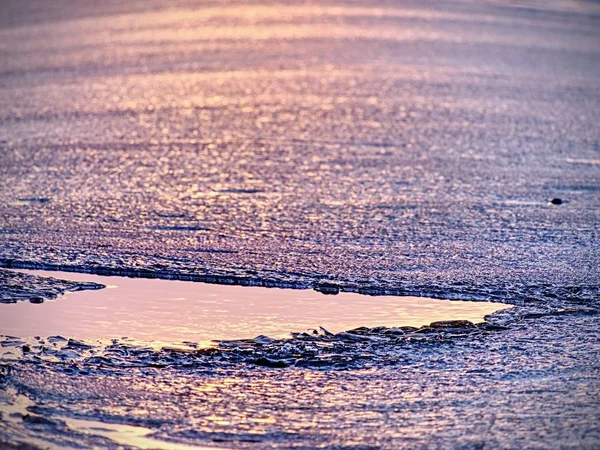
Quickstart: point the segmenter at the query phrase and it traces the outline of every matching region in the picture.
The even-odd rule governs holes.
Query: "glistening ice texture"
[[[2,150],[0,198],[0,259],[33,263],[194,274],[220,274],[308,284],[323,278],[358,287],[422,289],[442,293],[517,289],[515,295],[546,285],[598,285],[599,162],[600,28],[595,4],[582,3],[564,11],[558,3],[539,10],[461,3],[363,5],[319,2],[311,5],[169,3],[166,9],[151,3],[84,5],[62,9],[18,3],[3,13],[0,130]],[[566,200],[562,205],[548,206],[553,196]]]
[[[205,382],[227,385],[206,399],[197,367],[100,368],[73,355],[70,363],[14,361],[3,365],[2,386],[13,386],[49,407],[38,411],[53,416],[56,404],[64,404],[64,413],[146,426],[171,440],[255,448],[420,448],[564,448],[599,447],[598,366],[600,266],[600,10],[596,1],[499,1],[267,2],[118,1],[54,3],[16,0],[3,2],[0,24],[0,254],[2,265],[53,267],[107,273],[302,287],[331,283],[356,291],[503,300],[519,305],[507,329],[479,338],[467,336],[461,345],[436,343],[412,347],[390,365],[379,350],[364,370],[361,348],[343,353],[348,369],[258,369],[234,363],[210,370]],[[25,421],[22,428],[2,429],[0,439],[13,441],[61,435],[42,424]],[[276,425],[250,421],[250,417],[277,419]],[[130,365],[138,367],[143,359],[133,352]],[[242,384],[226,382],[231,372]],[[327,342],[315,354],[327,354]]]
[[[0,269],[0,303],[15,303],[19,301],[28,301],[32,303],[41,303],[47,299],[53,299],[67,292],[102,289],[104,285],[92,282],[75,282],[32,276],[22,273]]]

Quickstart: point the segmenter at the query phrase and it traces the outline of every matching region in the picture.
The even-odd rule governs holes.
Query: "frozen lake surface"
[[[0,38],[0,266],[265,287],[342,289],[339,300],[357,293],[502,302],[516,307],[493,314],[485,327],[429,327],[418,332],[365,326],[354,333],[300,334],[291,339],[257,338],[221,342],[214,348],[156,349],[125,340],[122,333],[91,343],[79,336],[0,337],[0,447],[27,442],[63,448],[117,447],[121,441],[110,430],[94,433],[72,421],[102,422],[163,443],[243,449],[594,448],[600,447],[600,333],[598,322],[600,303],[600,7],[596,1],[336,1],[305,2],[160,0],[47,2],[3,1]],[[33,313],[77,298],[100,293],[93,284],[52,281],[0,269],[0,311],[23,308],[22,324],[35,324]],[[26,414],[10,415],[7,411],[25,403]],[[355,313],[346,304],[339,306],[340,316]]]

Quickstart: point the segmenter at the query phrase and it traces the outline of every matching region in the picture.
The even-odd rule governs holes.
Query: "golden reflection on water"
[[[93,281],[111,286],[107,289],[69,293],[59,299],[38,304],[23,302],[1,306],[0,334],[13,335],[22,337],[59,335],[81,339],[108,339],[122,336],[154,348],[167,346],[185,351],[191,348],[211,346],[213,340],[246,339],[264,335],[274,338],[288,338],[291,332],[299,332],[322,327],[333,333],[364,326],[420,326],[441,320],[469,320],[476,323],[484,321],[484,316],[511,306],[498,303],[453,301],[431,299],[422,297],[369,296],[349,293],[328,296],[312,290],[300,290],[233,286],[165,280],[102,276],[83,274],[36,271],[26,272],[76,281]]]
[[[171,450],[213,450],[217,447],[198,446],[192,445],[187,445],[180,443],[173,443],[147,437],[155,431],[147,428],[135,426],[107,423],[96,421],[68,418],[62,418],[70,429],[77,431],[107,438],[121,445],[133,446],[142,449]],[[224,447],[218,447],[220,449]]]
[[[217,447],[189,445],[178,443],[174,443],[152,438],[151,435],[156,431],[143,427],[72,418],[59,416],[55,416],[51,418],[64,422],[69,429],[80,433],[107,438],[117,444],[135,447],[141,449],[170,450],[213,450]],[[29,408],[35,406],[34,402],[23,394],[19,393],[10,387],[7,391],[13,403],[2,405],[2,410],[5,414],[5,419],[9,422],[21,421],[24,416],[31,415]],[[42,439],[30,438],[28,443],[36,445],[42,448],[56,448]],[[218,449],[227,449],[219,445]]]

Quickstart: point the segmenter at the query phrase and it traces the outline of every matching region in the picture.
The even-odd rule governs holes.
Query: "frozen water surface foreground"
[[[152,429],[152,440],[191,445],[242,448],[597,448],[600,444],[599,320],[600,274],[600,6],[593,1],[319,2],[79,2],[5,1],[0,18],[0,263],[6,267],[45,268],[250,285],[335,289],[352,292],[503,301],[517,306],[478,329],[456,327],[408,336],[370,327],[354,335],[299,336],[294,341],[252,340],[209,352],[144,349],[120,338],[91,347],[75,337],[2,338],[2,346],[20,357],[1,359],[0,403],[11,406],[24,395],[33,403],[18,421],[1,408],[0,441],[10,444],[117,447],[111,438],[75,430],[60,417]],[[63,291],[95,287],[14,276],[0,270],[1,301],[54,298]]]

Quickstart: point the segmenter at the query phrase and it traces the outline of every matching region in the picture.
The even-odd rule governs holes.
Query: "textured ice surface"
[[[15,303],[19,301],[28,301],[32,303],[41,303],[47,299],[54,299],[58,296],[66,292],[103,289],[104,285],[92,282],[77,282],[62,280],[58,280],[54,278],[39,277],[13,271],[0,269],[0,303]]]
[[[596,1],[418,2],[413,1],[286,3],[202,3],[180,0],[82,3],[3,2],[0,23],[0,258],[4,266],[68,268],[77,271],[309,288],[326,282],[352,291],[500,300],[518,305],[507,329],[440,342],[377,346],[369,340],[333,355],[350,361],[341,372],[324,357],[326,370],[258,368],[232,360],[203,366],[179,364],[135,368],[98,366],[96,361],[50,362],[34,358],[2,363],[2,385],[15,387],[39,404],[37,412],[141,425],[170,440],[239,447],[420,448],[594,448],[599,446],[598,351],[600,192],[600,12]],[[90,447],[93,437],[60,433],[49,425],[24,421],[21,428],[2,429],[1,439],[35,438],[70,439]],[[319,361],[331,343],[325,340],[314,353]],[[258,350],[254,342],[243,356],[251,359]],[[133,352],[132,366],[145,359]]]
[[[377,8],[341,3],[298,6],[201,6],[184,2],[167,10],[137,2],[126,15],[114,3],[89,11],[82,5],[68,12],[31,9],[31,16],[6,13],[14,22],[0,30],[4,47],[0,93],[0,144],[2,148],[0,199],[1,260],[60,265],[93,271],[104,269],[192,277],[227,275],[239,280],[310,285],[324,278],[357,289],[388,289],[444,295],[520,296],[554,285],[598,286],[597,225],[600,211],[598,161],[599,24],[588,3],[572,10],[527,10],[505,6],[445,3],[419,6],[391,2]],[[554,196],[566,200],[561,206],[547,203]]]
[[[231,343],[209,354],[192,348],[160,351],[133,347],[123,340],[89,346],[77,341],[53,338],[32,342],[2,341],[4,348],[20,355],[23,343],[30,349],[17,363],[5,365],[2,383],[40,402],[27,410],[34,417],[75,417],[152,429],[154,438],[191,444],[253,449],[280,448],[489,448],[596,448],[600,435],[598,407],[599,401],[597,315],[575,315],[548,316],[543,320],[515,320],[505,331],[467,330],[459,334],[440,332],[420,334],[386,334],[379,330],[362,336],[305,336],[291,342],[261,340]],[[32,441],[41,438],[58,446],[69,444],[111,446],[110,442],[57,424],[23,420],[14,424],[0,421],[0,436]],[[568,323],[571,331],[557,340],[554,335]]]

